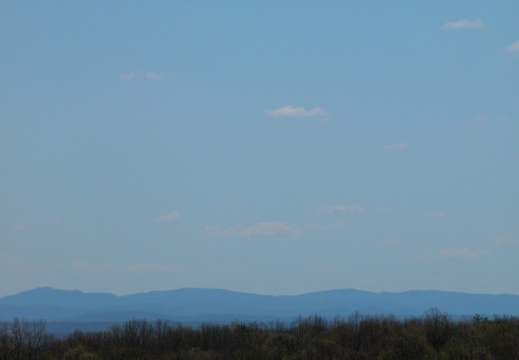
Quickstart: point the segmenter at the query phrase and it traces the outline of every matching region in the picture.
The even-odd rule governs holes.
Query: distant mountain
[[[46,305],[61,306],[71,308],[94,308],[102,306],[109,306],[117,304],[118,298],[116,295],[107,293],[85,293],[78,290],[61,290],[48,287],[42,287],[1,298],[0,299],[0,304],[33,305]]]
[[[399,293],[386,292],[378,293],[348,289],[323,291],[291,296],[270,296],[216,289],[193,289],[187,288],[168,291],[155,291],[124,296],[118,296],[106,293],[85,293],[77,290],[71,291],[43,287],[0,298],[0,320],[10,320],[16,317],[22,317],[28,319],[44,319],[51,323],[84,324],[100,323],[104,325],[133,318],[139,318],[151,320],[162,319],[191,324],[198,324],[204,322],[227,322],[232,320],[249,321],[269,321],[279,319],[289,320],[299,316],[318,314],[324,317],[346,316],[356,311],[366,315],[394,315],[398,317],[421,316],[426,310],[435,307],[454,316],[481,314],[486,316],[501,315],[519,316],[519,295],[491,295],[436,291],[411,291]]]

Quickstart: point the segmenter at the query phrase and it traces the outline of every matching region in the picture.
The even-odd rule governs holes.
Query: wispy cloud
[[[168,214],[162,215],[159,216],[154,219],[155,222],[173,222],[179,219],[180,217],[180,216],[179,212],[175,211],[173,212]]]
[[[398,246],[400,244],[400,240],[396,238],[390,238],[384,242],[388,246],[393,246],[391,247]]]
[[[441,27],[443,29],[449,30],[470,29],[481,29],[486,27],[486,26],[483,21],[479,20],[478,20],[459,19],[461,20],[454,21],[452,22],[448,22]]]
[[[14,258],[7,254],[2,252],[0,252],[0,268],[5,265],[5,266],[10,265],[8,266],[17,265],[19,262],[19,260],[15,258]]]
[[[483,257],[483,256],[487,255],[487,253],[482,251],[475,251],[471,249],[467,248],[444,248],[439,251],[436,255],[436,257],[449,258],[471,258],[471,259]]]
[[[138,77],[138,73],[134,72],[129,72],[124,74],[120,77],[124,80],[129,81],[136,79]]]
[[[13,230],[16,231],[20,231],[25,229],[26,228],[26,224],[24,222],[20,221],[16,222],[13,226]]]
[[[316,107],[307,111],[304,107],[293,107],[292,105],[288,105],[278,109],[272,110],[267,109],[265,112],[268,116],[277,118],[282,117],[324,117],[330,114],[325,110],[320,107]]]
[[[323,214],[343,213],[346,214],[362,213],[362,207],[358,205],[351,205],[347,206],[341,205],[333,205],[331,206],[325,206],[320,208],[319,212]]]
[[[126,266],[124,269],[127,272],[135,273],[136,272],[183,272],[186,270],[180,266],[160,264],[158,263],[152,263],[150,264],[142,264]]]
[[[164,73],[150,71],[144,72],[137,72],[133,71],[123,74],[121,77],[122,79],[128,81],[141,80],[149,80],[154,81],[172,78],[176,75],[168,72],[162,72]]]
[[[519,52],[519,40],[516,41],[506,48],[507,51],[510,52]]]
[[[107,262],[99,263],[93,263],[85,261],[77,261],[73,264],[76,269],[81,270],[97,272],[112,271],[116,270],[116,265],[112,263]]]
[[[511,236],[505,235],[507,236],[503,236],[497,240],[498,244],[504,244],[508,245],[519,246],[519,236]]]
[[[160,80],[168,76],[166,74],[162,74],[154,72],[147,72],[145,73],[144,74],[144,78],[148,79],[149,80]]]
[[[384,147],[387,150],[404,150],[408,148],[409,148],[410,145],[406,143],[397,143],[395,144],[390,144]]]
[[[104,273],[108,272],[115,273],[131,273],[154,272],[181,272],[185,270],[182,267],[173,265],[167,265],[155,263],[148,264],[144,263],[135,265],[120,266],[110,262],[95,263],[84,261],[77,261],[73,263],[73,267],[78,270],[89,272],[100,272]]]
[[[223,237],[230,237],[241,236],[246,237],[260,235],[265,235],[270,236],[288,234],[295,235],[301,233],[301,231],[297,226],[281,222],[262,222],[248,226],[241,226],[241,225],[230,227],[225,229],[221,229],[216,226],[210,226],[206,228],[206,232],[211,235]]]

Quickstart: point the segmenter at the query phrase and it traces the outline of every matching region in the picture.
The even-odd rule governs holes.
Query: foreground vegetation
[[[519,317],[495,317],[491,320],[477,315],[470,319],[455,321],[437,309],[431,309],[422,317],[403,320],[385,316],[363,316],[359,313],[329,321],[317,315],[298,319],[288,327],[279,322],[267,324],[233,322],[227,325],[217,325],[207,324],[197,328],[171,324],[165,321],[150,322],[145,320],[133,319],[104,331],[88,333],[77,331],[60,340],[48,334],[43,321],[28,321],[17,319],[11,322],[0,323],[0,360],[60,359],[73,360],[117,359],[208,359],[293,359],[331,360],[336,359],[461,359],[485,359],[514,360],[519,359]]]

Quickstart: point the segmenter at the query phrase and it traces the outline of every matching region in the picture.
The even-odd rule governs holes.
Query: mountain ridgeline
[[[323,291],[291,296],[280,296],[262,295],[217,289],[186,288],[168,291],[155,291],[122,296],[106,293],[85,293],[77,290],[69,291],[43,287],[0,298],[0,320],[9,321],[16,317],[28,319],[43,319],[49,322],[87,323],[102,322],[119,322],[134,318],[153,320],[161,319],[187,323],[224,322],[233,320],[248,321],[290,320],[300,316],[308,316],[314,314],[329,318],[337,316],[347,316],[355,311],[368,315],[393,315],[399,317],[421,316],[427,309],[436,308],[453,316],[472,316],[477,314],[487,316],[502,315],[519,316],[519,295],[497,295],[434,291],[411,291],[399,293],[387,292],[378,293],[348,289]]]

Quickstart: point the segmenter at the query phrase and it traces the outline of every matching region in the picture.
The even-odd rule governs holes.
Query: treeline
[[[145,320],[133,319],[104,331],[94,332],[77,331],[64,338],[58,339],[48,334],[42,321],[32,322],[16,319],[12,322],[0,323],[0,359],[7,360],[55,359],[74,360],[121,359],[193,360],[198,359],[259,359],[300,360],[371,359],[452,359],[483,360],[487,359],[512,360],[519,359],[519,318],[513,317],[497,316],[490,320],[477,315],[472,318],[454,322],[447,314],[431,308],[423,317],[400,320],[390,316],[364,316],[356,312],[345,318],[338,317],[330,322],[317,315],[298,319],[288,326],[280,322],[266,324],[234,322],[226,325],[207,324],[194,328],[162,321],[151,322]]]

